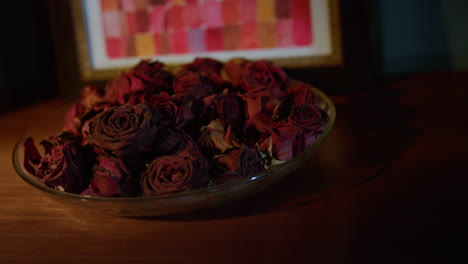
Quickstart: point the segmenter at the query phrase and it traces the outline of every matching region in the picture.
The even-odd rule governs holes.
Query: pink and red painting
[[[301,47],[310,46],[314,39],[313,37],[310,0],[151,0],[100,0],[100,12],[105,41],[105,48],[108,58],[115,59],[130,57],[144,57],[168,54],[181,54],[205,52]]]
[[[198,57],[209,57],[223,61],[236,57],[251,59],[294,60],[299,59],[304,62],[306,58],[329,56],[334,52],[332,19],[333,7],[337,0],[79,0],[83,27],[82,35],[86,42],[85,65],[90,65],[92,70],[101,70],[122,69],[134,64],[141,59],[156,59],[171,65],[187,63]]]

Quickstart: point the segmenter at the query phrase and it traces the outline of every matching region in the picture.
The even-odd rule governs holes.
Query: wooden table
[[[415,76],[388,86],[383,92],[346,98],[333,98],[337,104],[338,118],[332,133],[309,164],[284,181],[249,198],[222,207],[184,215],[146,219],[135,219],[104,216],[70,209],[45,197],[18,177],[11,164],[11,152],[16,141],[28,127],[62,121],[64,106],[60,100],[52,100],[0,116],[0,263],[253,263],[395,263],[437,260],[441,263],[466,263],[467,252],[464,244],[468,223],[463,213],[467,208],[468,180],[468,73],[433,73]]]

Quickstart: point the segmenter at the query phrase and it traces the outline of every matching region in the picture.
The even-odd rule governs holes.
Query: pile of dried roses
[[[251,61],[236,59],[223,64],[215,60],[199,58],[189,64],[185,65],[174,75],[160,62],[142,61],[128,72],[109,82],[103,91],[95,87],[84,87],[79,101],[75,103],[67,114],[63,131],[59,134],[41,142],[46,154],[40,155],[31,137],[25,141],[25,168],[48,186],[67,192],[95,196],[113,197],[152,196],[181,192],[234,181],[260,172],[271,166],[290,159],[302,151],[322,133],[329,119],[326,113],[315,105],[315,95],[308,84],[289,79],[282,69],[267,61]]]

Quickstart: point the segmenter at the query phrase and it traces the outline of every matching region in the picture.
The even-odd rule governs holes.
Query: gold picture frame
[[[328,17],[325,28],[329,32],[324,32],[328,37],[328,44],[330,52],[321,55],[274,58],[266,58],[285,68],[312,68],[334,66],[338,66],[343,64],[342,38],[341,36],[340,21],[339,0],[310,0],[312,5],[319,2],[325,3],[327,14],[320,17]],[[102,81],[111,79],[132,66],[134,63],[123,66],[104,68],[97,68],[93,67],[91,57],[89,34],[87,30],[91,25],[87,14],[83,2],[89,0],[72,0],[71,3],[73,22],[81,80],[86,82],[91,81]],[[177,66],[177,63],[166,63],[170,66]],[[316,36],[314,31],[314,39],[320,39],[320,36]],[[94,0],[96,3],[100,0]],[[153,57],[152,60],[158,57]]]

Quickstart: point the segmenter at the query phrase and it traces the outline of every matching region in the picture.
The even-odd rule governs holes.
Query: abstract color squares
[[[294,19],[292,24],[293,32],[293,43],[297,46],[306,46],[311,44],[312,42],[312,34],[310,20],[306,19]]]
[[[121,5],[121,9],[126,12],[134,12],[136,9],[134,4],[134,0],[120,0]]]
[[[244,23],[255,22],[256,20],[256,1],[254,0],[237,0],[239,1],[240,11],[240,22]]]
[[[109,37],[118,37],[122,36],[121,31],[121,29],[120,12],[112,11],[107,11],[103,13],[103,17],[104,31],[106,36]]]
[[[226,0],[222,2],[222,13],[224,24],[225,25],[230,25],[237,24],[239,19],[239,4],[238,0]]]
[[[141,10],[136,12],[136,31],[140,33],[147,32],[150,21],[150,19],[148,11],[145,10]]]
[[[186,21],[186,25],[190,28],[199,28],[202,22],[201,13],[201,11],[198,4],[194,3],[189,3],[191,4],[186,5],[184,9],[184,14]]]
[[[262,22],[264,23],[259,23],[257,24],[258,30],[258,41],[259,47],[264,48],[274,48],[276,45],[276,34],[272,34],[275,32],[276,27],[276,23],[274,22]]]
[[[156,54],[166,54],[170,53],[170,46],[169,35],[166,33],[162,33],[160,34],[156,34],[154,37],[154,43],[155,49],[154,47],[155,53]]]
[[[290,0],[275,0],[275,4],[276,16],[278,19],[282,19],[289,18],[290,16],[290,6],[289,4]]]
[[[187,40],[187,32],[183,30],[179,30],[181,31],[173,31],[171,34],[170,41],[170,45],[171,53],[182,54],[180,53],[185,53],[188,51]]]
[[[106,44],[107,56],[112,59],[121,58],[126,56],[126,41],[121,38],[106,38]]]
[[[134,57],[138,54],[136,54],[136,49],[135,44],[134,37],[129,37],[124,39],[126,39],[126,56],[129,57]]]
[[[137,23],[137,18],[135,13],[133,12],[129,12],[131,13],[126,13],[127,23],[127,25],[128,35],[132,36],[136,34],[138,32]]]
[[[101,0],[101,7],[103,11],[117,11],[119,8],[119,0]]]
[[[149,6],[150,3],[149,0],[134,0],[134,5],[136,10],[146,10]]]
[[[141,57],[149,57],[155,54],[154,48],[153,37],[152,35],[148,34],[139,34],[135,36],[135,47],[137,55]]]
[[[151,10],[149,28],[149,32],[154,33],[160,33],[165,31],[165,21],[166,13],[164,7],[160,6],[156,6],[158,7],[155,7]]]
[[[265,22],[269,22],[274,21],[276,17],[275,12],[275,1],[271,0],[257,0],[257,21]],[[275,30],[271,31],[274,32],[274,31]]]
[[[173,6],[168,10],[167,17],[169,28],[173,30],[178,31],[183,30],[185,26],[184,12],[184,8],[180,6]]]
[[[203,29],[192,29],[188,31],[189,52],[193,53],[206,51],[205,40],[205,34]]]
[[[241,40],[240,27],[237,25],[228,25],[223,28],[223,35],[224,49],[227,50],[235,50],[240,49],[240,38]]]
[[[247,24],[242,24],[241,27],[241,48],[244,49],[253,49],[258,47],[257,38],[257,28],[255,23],[251,23]]]
[[[204,22],[205,25],[210,28],[219,27],[223,25],[221,2],[210,1],[212,2],[207,2],[203,3],[202,8],[202,12],[201,12]]]
[[[222,50],[224,46],[223,39],[223,32],[222,28],[207,28],[205,34],[205,43],[208,51],[211,51]]]
[[[150,4],[154,6],[157,5],[164,5],[166,2],[166,0],[151,0],[150,3]]]
[[[308,0],[290,0],[290,6],[291,18],[296,19],[309,19],[310,17],[310,1]]]
[[[277,46],[280,47],[288,47],[292,45],[292,23],[290,19],[281,19],[276,22],[276,32]]]

